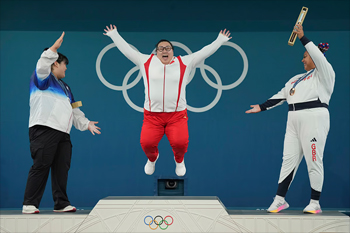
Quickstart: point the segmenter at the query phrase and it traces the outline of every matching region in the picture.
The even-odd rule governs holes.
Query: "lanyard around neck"
[[[67,97],[69,97],[68,91],[67,90],[65,86],[61,80],[57,79],[58,82],[61,87],[64,91]]]
[[[303,80],[312,73],[315,69],[313,69],[305,75],[301,77],[294,83],[293,88],[295,88],[297,84]]]

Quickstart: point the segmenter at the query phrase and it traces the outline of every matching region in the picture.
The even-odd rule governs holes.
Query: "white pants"
[[[283,160],[278,183],[281,183],[294,169],[293,180],[299,165],[304,155],[308,170],[311,188],[321,193],[324,179],[323,160],[323,154],[330,125],[328,108],[313,108],[311,109],[307,109],[296,111],[289,111],[284,143]]]

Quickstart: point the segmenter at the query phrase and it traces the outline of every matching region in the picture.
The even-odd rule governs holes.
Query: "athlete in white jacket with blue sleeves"
[[[305,213],[322,213],[319,201],[324,179],[323,158],[323,154],[330,125],[328,106],[333,91],[335,80],[335,73],[332,67],[324,55],[325,50],[324,45],[318,47],[304,36],[303,27],[297,24],[294,29],[303,45],[307,48],[302,60],[306,73],[297,75],[292,78],[286,83],[283,89],[264,103],[259,105],[251,105],[252,108],[245,113],[256,113],[261,111],[268,110],[281,104],[286,100],[289,105],[288,119],[284,142],[283,161],[280,173],[278,190],[274,201],[268,209],[268,212],[276,213],[289,207],[288,203],[285,201],[285,197],[291,183],[297,171],[299,165],[304,155],[308,170],[311,188],[311,200],[308,206],[304,210]]]
[[[73,109],[74,98],[70,88],[66,83],[61,80],[65,77],[65,72],[67,69],[68,61],[67,57],[57,51],[63,41],[64,31],[60,38],[49,48],[44,51],[37,63],[36,68],[30,80],[30,106],[29,129],[30,148],[33,164],[29,172],[25,192],[22,212],[28,214],[39,213],[39,207],[49,174],[51,169],[51,176],[52,192],[55,212],[71,212],[77,209],[70,205],[66,190],[69,169],[71,160],[72,146],[69,133],[73,124],[78,129],[82,131],[89,129],[92,134],[100,134],[99,128],[95,124],[99,122],[90,121],[86,118],[84,113],[77,107]]]

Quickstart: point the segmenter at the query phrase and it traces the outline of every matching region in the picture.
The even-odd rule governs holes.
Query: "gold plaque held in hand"
[[[306,7],[302,7],[302,9],[297,20],[296,24],[298,24],[302,25],[308,11],[308,8]],[[297,37],[297,35],[294,31],[294,27],[293,26],[293,30],[288,42],[288,45],[293,46]]]

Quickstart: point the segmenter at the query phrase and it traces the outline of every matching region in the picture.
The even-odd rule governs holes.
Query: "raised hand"
[[[221,29],[220,34],[221,34],[227,37],[229,37],[229,39],[233,38],[228,36],[230,36],[230,33],[228,29],[226,33],[226,29],[225,29],[222,31]]]
[[[94,124],[96,124],[99,122],[90,121],[88,125],[88,128],[93,135],[95,135],[95,133],[100,134],[102,133],[99,131],[101,129]]]
[[[303,27],[302,25],[297,23],[294,28],[294,31],[297,35],[300,40],[304,35]]]
[[[116,30],[117,29],[115,25],[112,26],[112,24],[110,24],[110,29],[107,25],[106,28],[108,28],[103,30],[107,33],[103,33],[105,35],[107,35],[108,31],[109,32],[113,30]]]
[[[65,34],[64,30],[61,35],[56,41],[50,48],[50,50],[56,53],[57,53],[57,49],[60,48],[61,45],[63,41],[63,38]]]
[[[245,113],[257,113],[261,111],[261,109],[259,105],[250,105],[250,106],[252,109],[246,111]]]

